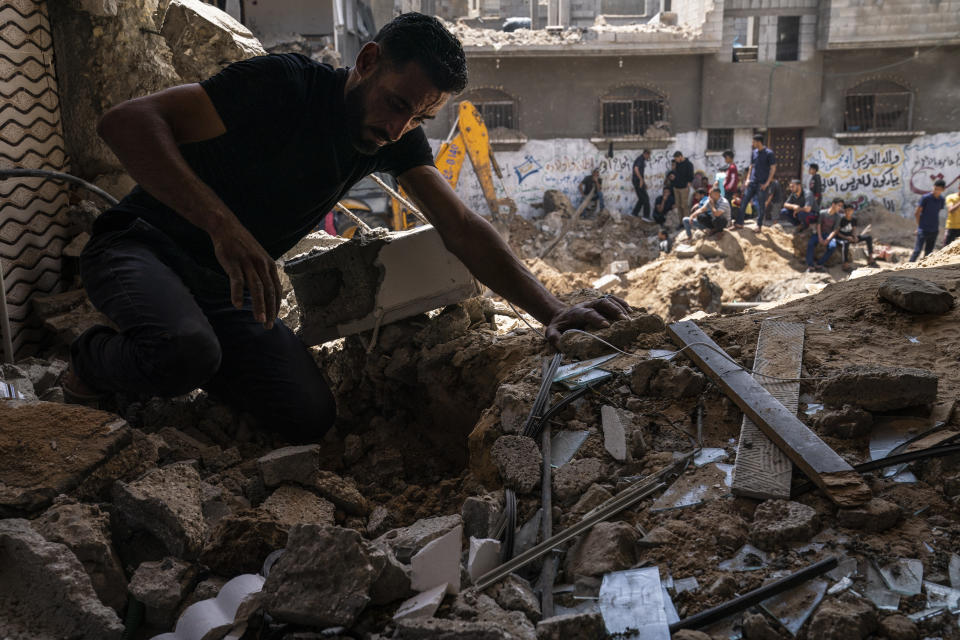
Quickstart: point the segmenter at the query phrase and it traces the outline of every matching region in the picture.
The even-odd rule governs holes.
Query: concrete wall
[[[957,98],[960,84],[960,45],[943,48],[912,58],[909,51],[898,49],[855,51],[832,51],[823,53],[823,72],[828,75],[822,79],[822,100],[820,108],[820,125],[808,133],[813,136],[830,136],[842,130],[843,122],[844,96],[849,89],[866,80],[879,78],[896,82],[914,91],[913,130],[929,133],[960,131],[960,102]],[[873,69],[904,61],[907,63],[874,73],[862,73],[866,69]]]
[[[604,195],[607,208],[626,214],[630,213],[636,201],[630,178],[633,162],[642,149],[617,150],[610,159],[587,139],[562,138],[550,140],[532,140],[516,151],[496,151],[496,158],[503,172],[503,180],[495,181],[499,195],[513,198],[517,204],[519,214],[526,217],[535,217],[548,213],[532,206],[542,202],[544,190],[557,189],[569,196],[575,205],[581,201],[577,185],[594,167],[599,167],[604,181]],[[724,165],[720,153],[705,153],[707,132],[700,130],[681,133],[669,148],[654,149],[646,173],[651,201],[661,192],[664,175],[669,168],[674,150],[680,149],[691,159],[696,170],[701,170],[711,177]],[[472,168],[464,167],[456,192],[477,213],[488,215],[488,208]],[[745,166],[749,154],[752,130],[737,130],[735,134],[734,148],[739,164]],[[435,151],[440,140],[432,140]]]
[[[823,26],[821,48],[832,49],[856,49],[868,46],[900,46],[911,47],[938,42],[949,39],[953,42],[960,42],[960,0],[889,0],[866,2],[862,0],[822,0],[820,7]]]
[[[947,182],[949,192],[956,191],[960,184],[960,131],[919,137],[906,144],[842,145],[831,137],[808,137],[805,144],[805,166],[814,161],[819,165],[824,181],[825,199],[837,196],[854,200],[861,207],[872,201],[879,201],[890,210],[908,217],[913,213],[920,195],[931,190],[934,180],[941,178]]]
[[[300,34],[333,34],[334,30],[332,2],[317,2],[313,0],[248,0],[245,4],[246,26],[252,30],[265,46],[269,47],[279,42],[290,41]]]
[[[470,88],[496,87],[516,98],[518,129],[531,139],[562,138],[589,138],[600,133],[600,96],[618,86],[634,84],[655,89],[666,96],[669,105],[671,130],[675,132],[699,129],[700,115],[699,94],[700,80],[700,56],[626,57],[615,57],[491,58],[469,58]],[[437,119],[426,128],[429,136],[443,138],[452,124],[452,105],[448,105]]]

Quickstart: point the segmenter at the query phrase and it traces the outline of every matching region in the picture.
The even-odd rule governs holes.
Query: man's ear
[[[355,67],[361,78],[365,78],[371,76],[376,70],[378,66],[382,61],[382,50],[379,44],[371,41],[366,43],[361,49],[356,58]]]

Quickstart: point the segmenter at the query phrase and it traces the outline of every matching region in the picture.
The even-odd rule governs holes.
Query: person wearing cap
[[[833,200],[829,209],[821,211],[816,222],[815,229],[808,243],[806,255],[807,272],[825,271],[824,266],[836,248],[838,243],[836,238],[840,225],[844,203],[843,199],[838,197]],[[819,261],[814,262],[814,252],[818,245],[827,248]]]
[[[765,207],[759,205],[767,202],[769,194],[767,192],[776,174],[776,161],[773,151],[764,145],[764,137],[761,133],[753,136],[751,162],[747,172],[746,185],[741,203],[736,215],[734,229],[742,229],[747,205],[752,202],[757,216],[758,231],[762,227]]]
[[[673,155],[675,165],[673,171],[675,177],[672,184],[674,191],[674,196],[675,202],[681,217],[690,215],[690,196],[689,191],[690,185],[694,178],[694,169],[692,164],[689,159],[686,159],[681,151],[677,150]]]

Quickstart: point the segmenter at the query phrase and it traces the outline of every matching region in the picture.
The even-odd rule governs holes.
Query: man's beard
[[[352,146],[360,153],[366,155],[375,155],[380,147],[375,143],[363,137],[365,127],[366,113],[365,103],[369,92],[369,86],[367,81],[361,81],[353,88],[348,91],[345,96],[345,123]]]

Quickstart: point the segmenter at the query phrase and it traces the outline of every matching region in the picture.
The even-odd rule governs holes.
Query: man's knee
[[[147,366],[152,373],[157,395],[168,396],[183,395],[201,386],[213,377],[219,369],[222,355],[219,341],[212,329],[198,324],[181,327],[171,333],[166,333],[151,341],[153,346],[145,354],[148,359]]]
[[[283,399],[284,405],[282,412],[274,414],[274,418],[280,421],[274,423],[274,427],[294,442],[305,443],[319,442],[334,423],[336,418],[336,406],[334,396],[328,387],[324,384],[315,388],[298,390],[293,397]]]

